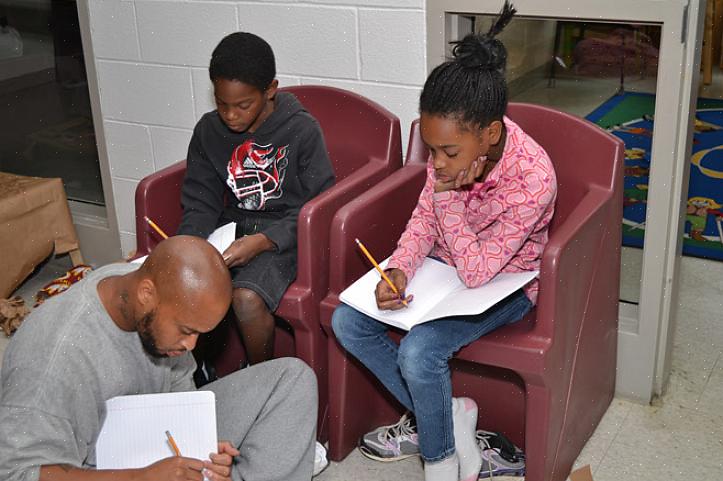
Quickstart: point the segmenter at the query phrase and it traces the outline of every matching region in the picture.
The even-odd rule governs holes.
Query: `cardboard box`
[[[589,464],[583,467],[576,470],[571,473],[569,477],[569,481],[593,481],[591,469]]]
[[[62,181],[58,178],[44,178],[20,176],[0,172],[0,253],[0,298],[7,298],[23,280],[34,270],[36,266],[54,252],[58,255],[78,250],[79,246]]]

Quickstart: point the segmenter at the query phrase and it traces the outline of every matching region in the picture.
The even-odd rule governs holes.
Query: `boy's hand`
[[[381,279],[377,285],[375,292],[377,304],[378,308],[382,310],[397,310],[405,307],[401,299],[403,298],[408,302],[412,301],[413,296],[405,297],[405,291],[407,283],[407,278],[403,271],[397,268],[386,270],[385,273],[395,286],[400,293],[401,297],[395,293],[385,280]]]
[[[435,193],[444,192],[450,190],[457,190],[464,186],[474,184],[483,173],[487,162],[483,159],[477,159],[472,162],[468,168],[461,170],[455,178],[449,181],[436,180],[434,188]]]
[[[218,454],[212,453],[210,456],[210,461],[205,461],[203,474],[211,481],[231,481],[231,468],[233,461],[233,457],[240,455],[240,452],[227,441],[220,441],[218,444]]]
[[[258,234],[248,235],[235,240],[223,253],[223,258],[228,268],[245,265],[262,252],[273,250],[275,247],[272,241],[266,235]]]

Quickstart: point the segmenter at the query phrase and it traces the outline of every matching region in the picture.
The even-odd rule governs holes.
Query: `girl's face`
[[[448,182],[456,178],[460,171],[468,169],[474,160],[479,159],[483,160],[489,156],[491,160],[498,160],[501,155],[500,141],[503,128],[501,121],[494,121],[484,128],[473,126],[465,127],[456,118],[422,112],[420,120],[420,127],[422,139],[431,152],[431,161],[434,167],[436,180],[444,182]]]

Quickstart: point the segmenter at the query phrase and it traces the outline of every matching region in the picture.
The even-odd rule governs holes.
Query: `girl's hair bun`
[[[504,45],[498,40],[484,36],[469,34],[460,41],[454,42],[453,53],[456,62],[459,62],[463,67],[473,69],[492,70],[504,72],[507,54]]]
[[[452,42],[455,61],[460,63],[465,68],[497,71],[503,74],[506,64],[507,53],[504,44],[495,38],[505,27],[510,21],[516,12],[515,8],[506,0],[502,10],[488,32],[483,35],[469,34],[459,41]]]

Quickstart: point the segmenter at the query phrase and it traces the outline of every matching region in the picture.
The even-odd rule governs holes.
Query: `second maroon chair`
[[[497,330],[462,349],[451,362],[455,396],[470,396],[479,404],[479,428],[503,432],[526,451],[527,481],[564,481],[583,446],[592,433],[613,397],[616,367],[617,316],[621,236],[623,143],[587,121],[544,107],[526,104],[509,104],[508,115],[547,150],[555,167],[558,181],[558,196],[549,241],[542,258],[538,307],[523,320]],[[330,232],[333,263],[329,292],[321,307],[321,324],[329,336],[330,458],[340,461],[354,448],[359,437],[374,427],[396,421],[402,411],[370,373],[338,345],[331,330],[331,316],[341,291],[370,268],[355,248],[354,238],[359,237],[381,260],[391,253],[424,185],[424,167],[409,164],[336,214]],[[423,152],[419,135],[412,134],[409,151]]]
[[[336,177],[336,184],[306,204],[300,212],[298,222],[298,266],[297,277],[283,297],[275,315],[283,320],[277,329],[275,356],[296,356],[307,362],[316,372],[319,385],[319,438],[325,439],[327,364],[326,336],[319,326],[319,303],[328,290],[329,258],[329,225],[338,208],[355,198],[401,167],[401,139],[399,121],[397,117],[376,103],[354,93],[332,87],[312,86],[299,86],[280,89],[295,94],[306,110],[318,120],[322,130]],[[185,160],[142,179],[136,191],[136,217],[137,255],[147,254],[160,239],[143,221],[144,216],[150,217],[166,232],[175,233],[181,218],[180,190],[185,172]],[[232,323],[228,322],[221,325],[224,348],[215,362],[218,373],[224,375],[237,369],[245,357],[237,330]]]

